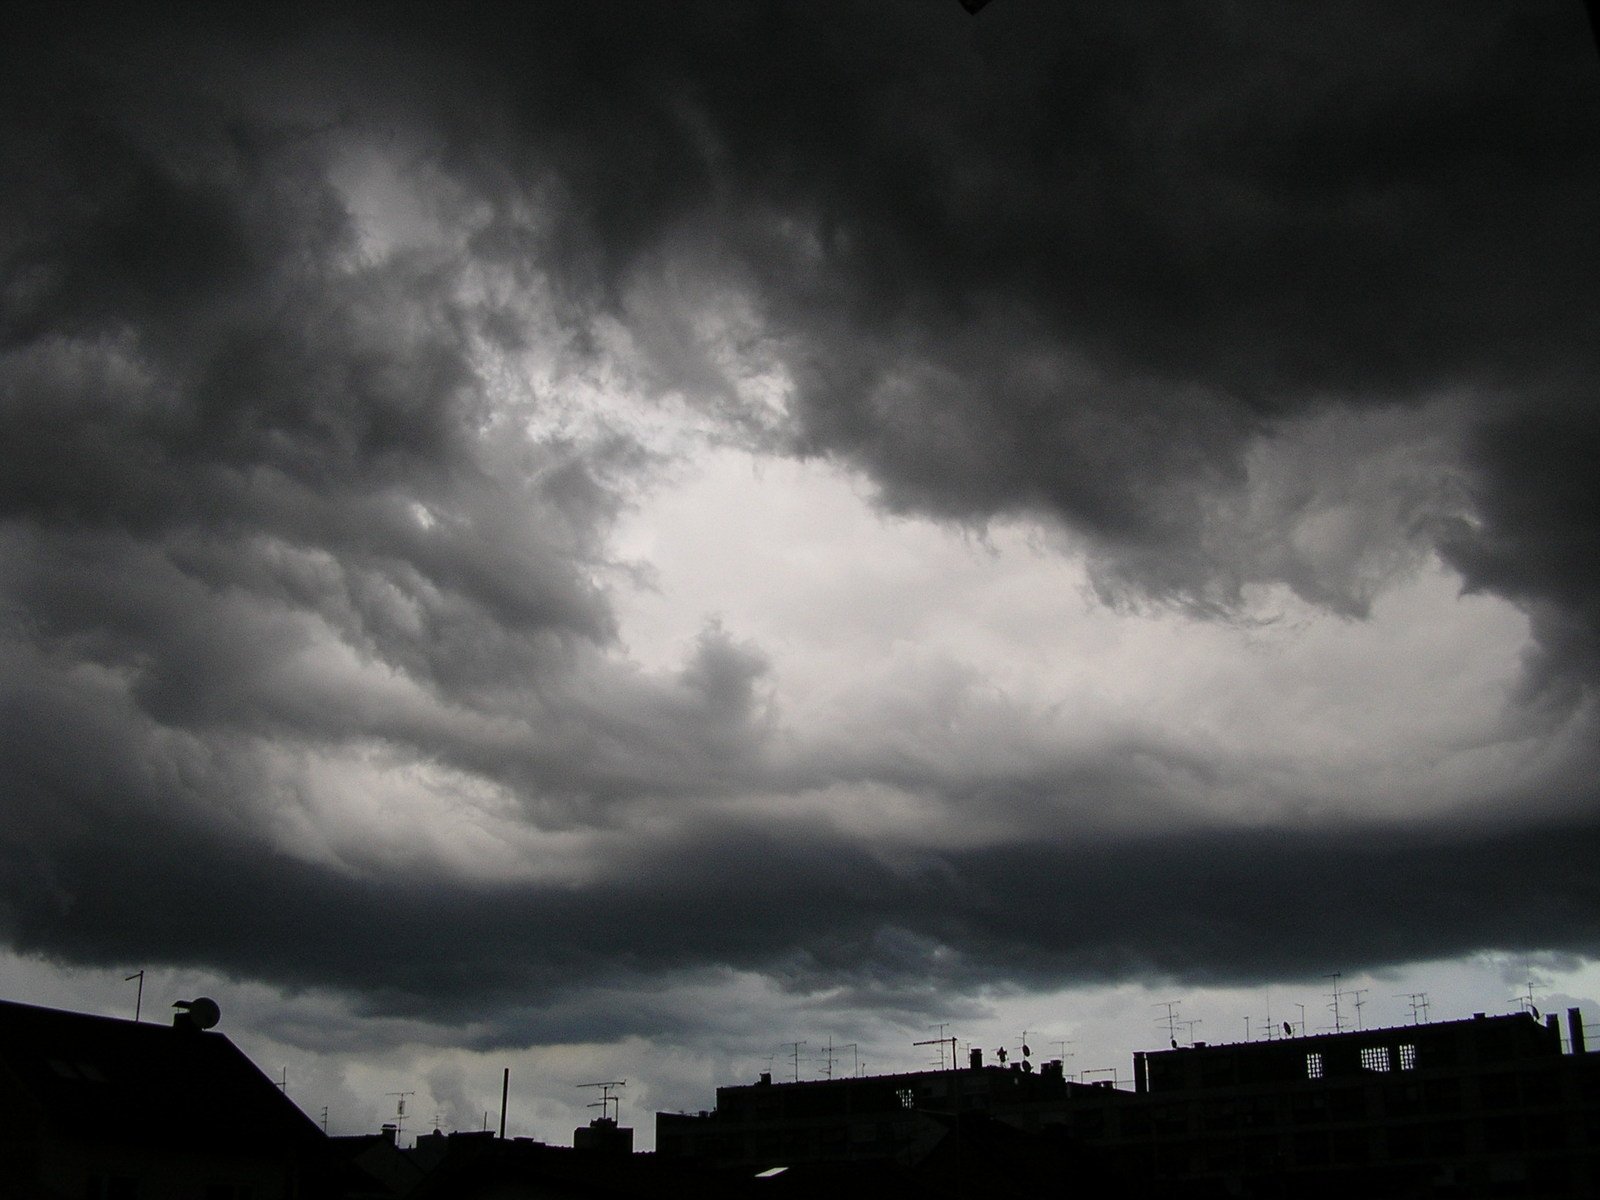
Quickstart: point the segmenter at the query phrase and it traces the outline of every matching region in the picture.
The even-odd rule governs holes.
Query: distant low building
[[[0,1196],[78,1200],[141,1200],[194,1197],[198,1200],[297,1200],[322,1194],[325,1136],[225,1035],[205,1029],[185,1012],[172,1027],[0,1001]]]
[[[1060,1061],[1049,1061],[1041,1069],[972,1065],[967,1068],[774,1084],[766,1073],[757,1084],[718,1088],[714,1113],[657,1113],[657,1153],[665,1157],[690,1158],[720,1165],[755,1168],[829,1162],[891,1162],[911,1168],[925,1161],[948,1136],[954,1119],[970,1114],[1028,1134],[1066,1125],[1065,1113],[1078,1103],[1100,1108],[1132,1093],[1065,1080]]]
[[[1135,1055],[1134,1090],[1065,1081],[1056,1062],[1036,1074],[986,1067],[845,1079],[719,1087],[715,1112],[657,1115],[657,1153],[715,1168],[888,1162],[924,1172],[991,1162],[998,1177],[1025,1157],[1080,1185],[1092,1178],[1124,1195],[1158,1197],[1538,1197],[1542,1200],[1589,1200],[1600,1195],[1600,1056],[1586,1054],[1581,1017],[1569,1012],[1573,1053],[1563,1054],[1557,1022],[1523,1014],[1223,1045],[1187,1047]],[[996,1137],[1002,1127],[1033,1141]],[[986,1159],[983,1145],[1009,1147]]]

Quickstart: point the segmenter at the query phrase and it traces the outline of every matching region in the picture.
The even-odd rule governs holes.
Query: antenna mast
[[[1343,973],[1335,972],[1323,976],[1333,980],[1334,986],[1329,1007],[1334,1017],[1334,1029],[1336,1033],[1342,1032],[1342,1017],[1340,1001],[1343,994],[1339,988],[1339,982]]]
[[[782,1044],[791,1048],[791,1052],[793,1063],[793,1079],[795,1083],[799,1081],[798,1071],[799,1053],[799,1048],[807,1044],[806,1040],[800,1040],[795,1042]]]
[[[1170,1001],[1168,1002],[1158,1002],[1152,1007],[1163,1007],[1166,1011],[1165,1020],[1168,1026],[1170,1044],[1175,1048],[1177,1044],[1176,1035],[1176,1027],[1179,1022],[1176,1013],[1181,1001]],[[1162,1019],[1157,1017],[1158,1022]]]
[[[584,1082],[574,1086],[580,1088],[599,1088],[601,1092],[601,1100],[586,1105],[589,1107],[602,1107],[602,1120],[610,1114],[611,1106],[615,1106],[616,1121],[620,1122],[620,1097],[612,1095],[612,1089],[626,1087],[627,1080]]]
[[[953,1070],[956,1057],[956,1037],[942,1037],[942,1032],[948,1025],[947,1022],[929,1027],[940,1030],[941,1034],[939,1038],[913,1042],[914,1047],[937,1045],[939,1049],[939,1070],[945,1070],[945,1057],[944,1050],[945,1044],[949,1043],[951,1050],[951,1065]]]
[[[140,1021],[142,1006],[142,995],[145,973],[145,969],[141,969],[125,978],[125,982],[138,979],[138,987],[136,997],[136,1011],[135,1018],[136,1024]]]
[[[386,1095],[397,1097],[396,1118],[396,1141],[397,1145],[401,1144],[402,1140],[404,1122],[406,1114],[405,1110],[406,1098],[415,1095],[415,1091],[399,1091],[386,1093]]]

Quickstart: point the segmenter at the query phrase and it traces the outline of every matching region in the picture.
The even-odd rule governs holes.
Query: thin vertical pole
[[[132,975],[125,977],[125,981],[138,980],[138,988],[136,996],[136,1009],[135,1022],[139,1023],[142,1010],[142,992],[145,973],[144,969],[140,969],[139,971]]]
[[[502,1097],[499,1128],[499,1137],[502,1141],[505,1137],[506,1114],[509,1084],[509,1067],[505,1067],[503,1074]]]

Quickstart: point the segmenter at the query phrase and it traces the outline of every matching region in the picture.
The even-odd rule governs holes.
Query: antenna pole
[[[945,1058],[944,1049],[946,1043],[950,1043],[952,1056],[952,1070],[954,1066],[954,1059],[956,1038],[947,1038],[942,1036],[943,1029],[947,1027],[948,1022],[930,1027],[941,1031],[941,1036],[936,1039],[923,1040],[912,1043],[914,1047],[918,1047],[936,1044],[939,1048],[939,1070],[945,1070]]]
[[[396,1128],[396,1141],[398,1146],[402,1139],[405,1116],[405,1103],[406,1097],[415,1095],[415,1091],[398,1091],[385,1094],[397,1097]]]
[[[1158,1002],[1152,1006],[1166,1008],[1166,1021],[1169,1032],[1169,1042],[1175,1045],[1176,1041],[1176,1027],[1178,1023],[1176,1012],[1182,1001],[1171,1001],[1167,1002]]]
[[[1332,980],[1334,985],[1331,995],[1331,1004],[1328,1006],[1334,1015],[1334,1033],[1342,1033],[1342,1017],[1340,1005],[1340,1001],[1343,994],[1339,988],[1339,982],[1343,973],[1335,972],[1323,976]]]
[[[505,1140],[506,1116],[509,1082],[509,1066],[503,1069],[502,1099],[500,1112],[499,1133],[499,1140]]]
[[[580,1088],[601,1088],[601,1101],[588,1105],[588,1107],[602,1107],[602,1119],[606,1118],[611,1112],[614,1105],[616,1114],[615,1119],[620,1123],[620,1097],[612,1095],[612,1089],[626,1086],[626,1080],[614,1080],[612,1081],[599,1081],[574,1085]]]
[[[136,1011],[135,1018],[136,1024],[140,1021],[142,1006],[142,993],[145,973],[145,969],[141,969],[125,978],[125,982],[137,979],[138,983],[136,998]]]
[[[793,1064],[793,1081],[797,1083],[799,1079],[798,1072],[799,1048],[807,1044],[806,1040],[800,1040],[795,1042],[782,1044],[790,1047]]]

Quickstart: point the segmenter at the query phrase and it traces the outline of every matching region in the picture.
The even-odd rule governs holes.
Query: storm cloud
[[[971,17],[956,4],[562,4],[283,9],[245,22],[211,12],[14,10],[5,18],[0,133],[0,932],[16,952],[75,964],[184,963],[291,988],[332,988],[372,1015],[475,1020],[484,1043],[571,1036],[574,998],[632,987],[637,1006],[597,1006],[594,1034],[667,1036],[669,981],[702,970],[753,971],[802,996],[845,985],[866,994],[1149,978],[1240,982],[1513,948],[1597,954],[1593,700],[1600,648],[1594,560],[1600,247],[1591,230],[1600,163],[1600,62],[1579,4],[1079,6],[1004,0]],[[697,575],[695,634],[647,655],[633,597],[676,587],[665,560],[617,546],[720,453],[859,483],[873,528],[791,556],[780,592],[815,576],[850,582],[832,610],[861,644],[751,631],[730,615],[761,589],[726,563]],[[1078,645],[999,584],[925,579],[891,556],[839,549],[872,537],[1000,539],[1019,527],[1052,571],[1065,562],[1128,655]],[[1494,696],[1458,728],[1410,693],[1385,705],[1318,636],[1386,655],[1392,620],[1418,697]],[[984,651],[1023,616],[1039,631],[1035,659],[1082,664],[1034,684]]]

